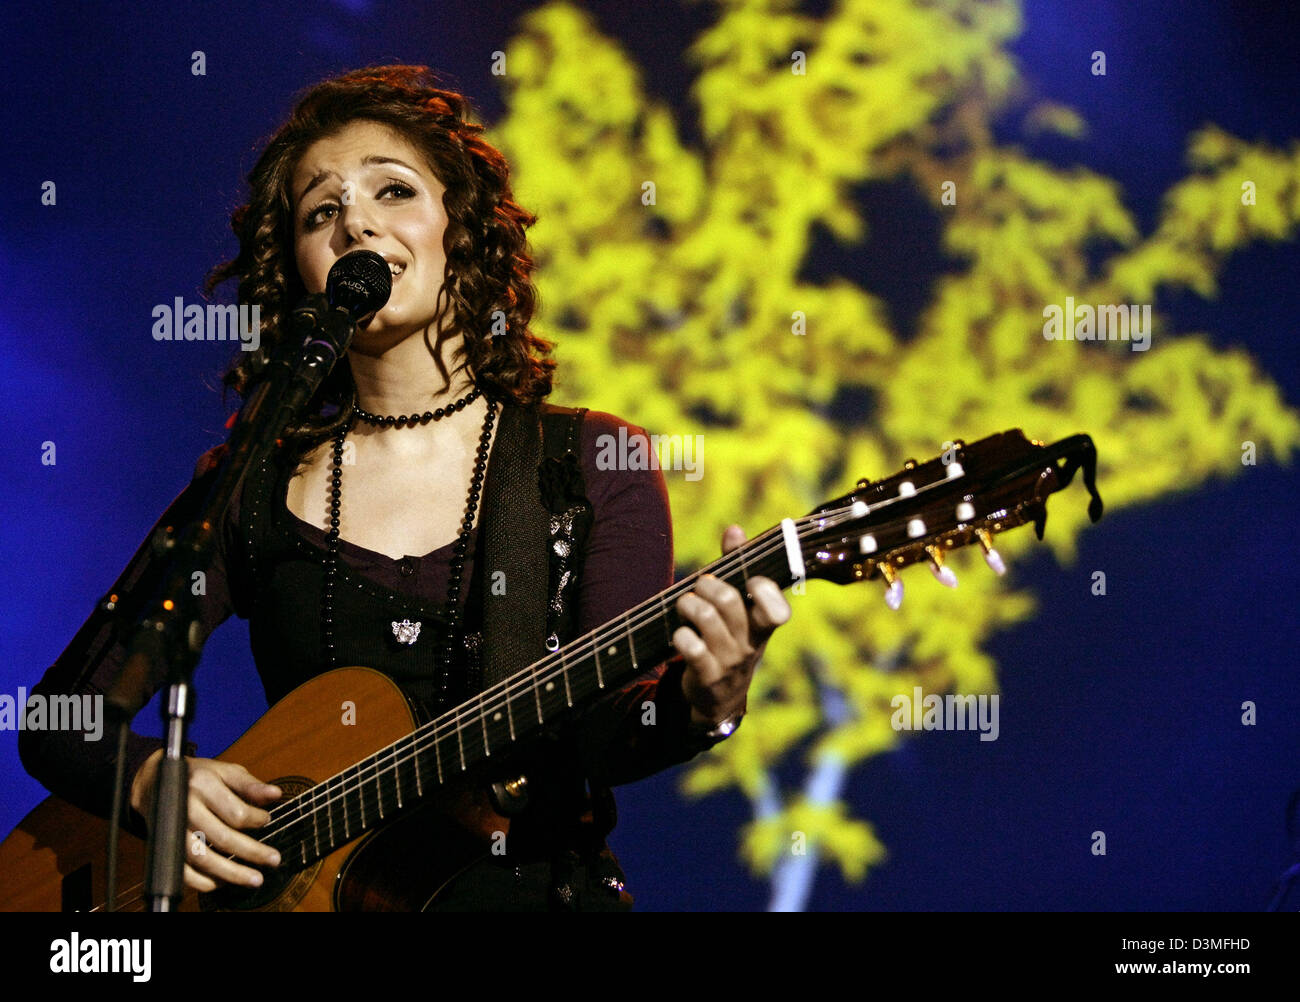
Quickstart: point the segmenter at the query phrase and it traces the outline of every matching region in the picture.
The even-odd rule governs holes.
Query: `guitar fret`
[[[306,840],[302,836],[302,827],[300,822],[304,820],[303,809],[303,796],[299,795],[292,801],[295,814],[295,824],[299,824],[294,836],[297,840],[297,846],[301,855],[303,865],[307,865]]]
[[[486,758],[491,756],[488,733],[486,715],[483,704],[483,698],[480,693],[479,700],[479,718],[483,735],[484,753]]]
[[[384,814],[382,795],[382,769],[379,765],[379,758],[377,755],[374,766],[375,772],[374,778],[377,794],[379,817],[383,820]]]
[[[663,629],[670,648],[672,647],[671,638],[671,631],[669,622],[668,613],[663,594],[661,593],[655,596],[658,606],[658,617],[657,622]]]
[[[343,817],[345,834],[345,838],[349,841],[351,840],[350,829],[350,823],[348,817],[347,803],[348,795],[346,780],[346,771],[339,776],[339,783],[340,791],[339,798],[343,813]]]
[[[356,788],[357,792],[357,798],[360,809],[361,817],[361,828],[363,831],[368,827],[366,818],[366,814],[364,800],[364,785],[360,780],[360,776],[358,772],[358,780]]]
[[[400,763],[398,757],[398,746],[393,746],[393,772],[395,781],[397,797],[397,806],[399,811],[403,808],[400,778]]]
[[[639,672],[639,668],[634,646],[631,623],[628,614],[625,613],[623,619],[625,632],[628,643],[628,648],[632,665],[633,673]]]
[[[537,710],[538,724],[544,723],[543,711],[536,677],[530,677],[530,681],[535,698]]]
[[[417,749],[413,748],[413,754],[412,756],[416,778],[417,790],[417,797],[423,799],[422,782],[420,768],[420,753]]]
[[[284,803],[286,817],[284,827],[285,845],[281,856],[287,856],[294,847],[298,836],[295,827],[300,818],[299,801],[296,797]]]
[[[563,678],[566,697],[566,705],[571,708],[573,705],[572,695],[567,664],[563,647],[559,652],[560,656],[561,670]]]
[[[441,739],[435,732],[434,740],[433,742],[434,746],[436,763],[439,783],[441,785],[445,782],[442,768],[440,746]]]
[[[312,821],[314,843],[317,856],[321,855],[320,836],[317,812],[315,803],[316,790],[314,786],[308,791],[311,797],[311,806],[309,809]]]
[[[327,824],[329,836],[328,843],[331,849],[336,845],[333,821],[333,799],[330,788],[333,783],[326,783],[324,792]]]
[[[516,739],[516,735],[512,709],[510,703],[510,690],[508,684],[504,694],[504,699],[510,738],[512,744]]]
[[[460,716],[458,713],[456,721],[456,732],[462,771],[466,771],[466,766]]]
[[[595,659],[595,665],[598,688],[604,688],[603,674],[601,667],[599,646],[600,648],[601,638],[597,636],[593,644],[593,651]],[[616,648],[610,647],[609,653],[613,653]]]

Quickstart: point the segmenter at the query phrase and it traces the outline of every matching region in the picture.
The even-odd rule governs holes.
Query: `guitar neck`
[[[439,790],[443,786],[571,718],[576,712],[669,658],[675,651],[670,637],[683,622],[675,609],[677,598],[693,589],[699,577],[710,573],[746,594],[748,578],[764,575],[786,588],[794,581],[784,530],[778,526],[742,544],[730,553],[428,723],[393,744],[272,810],[275,834],[266,839],[288,861],[309,864]]]

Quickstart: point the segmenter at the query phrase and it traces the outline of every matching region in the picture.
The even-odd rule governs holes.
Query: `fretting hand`
[[[695,627],[681,626],[673,633],[672,642],[687,663],[682,679],[682,691],[691,709],[692,724],[699,730],[712,730],[724,721],[745,712],[748,691],[756,665],[771,634],[791,617],[791,608],[777,584],[766,576],[749,577],[748,585],[753,601],[749,606],[740,591],[715,576],[706,574],[699,579],[694,589],[677,600],[677,612]],[[731,553],[747,539],[742,527],[732,524],[722,535],[722,553]]]

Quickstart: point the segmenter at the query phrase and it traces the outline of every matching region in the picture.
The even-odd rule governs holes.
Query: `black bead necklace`
[[[477,387],[454,403],[419,417],[413,416],[392,417],[372,415],[356,406],[352,418],[336,435],[333,441],[330,526],[324,568],[324,584],[321,610],[323,654],[329,668],[337,668],[333,616],[333,595],[338,563],[342,468],[344,442],[356,419],[381,426],[400,427],[414,421],[424,424],[459,412],[482,393]],[[445,609],[448,626],[445,637],[439,648],[437,688],[440,700],[450,692],[453,651],[457,643],[463,642],[463,626],[459,609],[462,578],[476,513],[481,498],[496,413],[496,402],[489,397],[464,516],[450,562],[448,596]],[[421,624],[408,621],[393,624],[394,635],[399,643],[414,644],[418,636]]]
[[[445,407],[440,407],[433,411],[426,411],[421,415],[381,416],[372,414],[354,404],[354,414],[364,422],[380,426],[403,426],[416,423],[423,425],[440,419],[462,409],[474,401],[482,393],[476,386],[464,397]]]

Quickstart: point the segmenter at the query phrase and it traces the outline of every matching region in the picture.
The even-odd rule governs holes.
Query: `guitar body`
[[[510,822],[493,811],[485,788],[466,786],[440,794],[438,802],[415,807],[304,867],[296,867],[290,858],[266,875],[266,884],[256,892],[223,889],[206,895],[187,889],[180,910],[300,911],[421,910],[459,873],[488,854],[493,831],[508,832]],[[369,668],[340,668],[315,677],[284,697],[218,758],[243,765],[258,778],[282,787],[285,800],[410,734],[417,724],[406,698],[389,678]],[[101,909],[106,899],[105,855],[109,823],[52,796],[31,811],[0,846],[0,911],[85,911]],[[117,895],[119,910],[144,910],[145,843],[124,831],[120,835]]]

